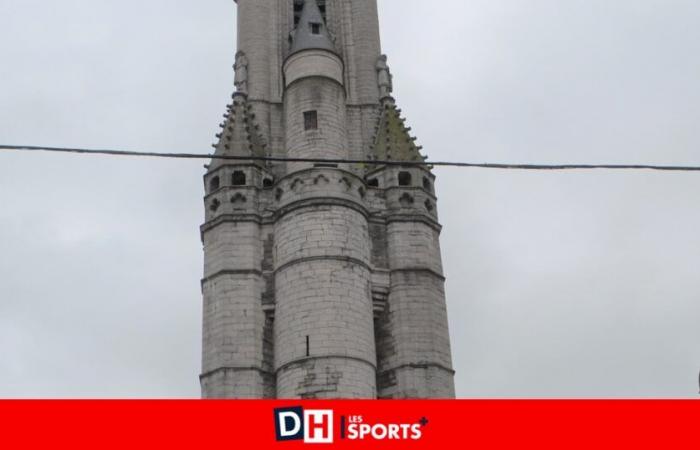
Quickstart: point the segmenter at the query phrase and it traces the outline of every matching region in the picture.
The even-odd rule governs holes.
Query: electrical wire
[[[408,161],[386,160],[356,159],[333,159],[262,156],[242,156],[189,153],[166,153],[105,149],[94,149],[51,147],[19,145],[0,145],[0,150],[7,151],[19,151],[65,153],[89,155],[106,155],[124,157],[144,157],[182,159],[210,159],[237,161],[285,162],[328,164],[384,165],[389,166],[416,167],[449,167],[509,170],[552,171],[575,170],[642,170],[700,172],[700,166],[635,164],[534,164],[500,163],[448,162],[442,161]]]

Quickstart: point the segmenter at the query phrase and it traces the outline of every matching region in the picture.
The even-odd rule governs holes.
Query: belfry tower
[[[235,67],[235,91],[222,121],[215,154],[235,156],[240,159],[213,159],[204,177],[206,218],[201,230],[204,247],[202,397],[207,398],[454,398],[454,387],[439,240],[434,178],[429,166],[399,164],[424,160],[392,96],[392,76],[381,52],[376,0],[238,0],[238,49]],[[265,156],[334,161],[330,162],[272,162],[255,159]],[[348,164],[344,160],[372,160],[375,164]]]

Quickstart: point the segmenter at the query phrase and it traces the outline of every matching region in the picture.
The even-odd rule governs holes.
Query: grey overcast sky
[[[529,173],[450,169],[437,169],[451,334],[460,397],[696,397],[700,364],[700,173],[603,172]],[[420,142],[433,159],[483,162],[700,164],[700,1],[690,0],[379,0],[383,43],[395,76],[395,96]],[[202,162],[7,153],[0,153],[0,397],[198,397],[199,391],[202,250],[197,229],[203,219]],[[137,149],[207,153],[232,90],[236,7],[231,0],[179,0],[0,0],[0,143]]]

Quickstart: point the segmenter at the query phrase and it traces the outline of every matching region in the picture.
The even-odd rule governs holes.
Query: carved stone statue
[[[236,57],[234,67],[235,73],[234,84],[238,92],[244,94],[248,94],[248,59],[244,52],[240,51],[236,53]]]
[[[389,97],[393,91],[393,77],[388,66],[387,61],[387,55],[381,55],[378,60],[376,67],[378,74],[378,82],[380,93],[380,99],[382,98]]]

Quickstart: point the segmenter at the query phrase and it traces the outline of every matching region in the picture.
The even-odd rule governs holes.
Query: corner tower
[[[376,0],[238,0],[238,49],[235,67],[236,91],[224,117],[215,154],[232,158],[213,160],[204,178],[206,219],[201,231],[205,254],[202,395],[206,398],[451,398],[454,390],[439,241],[434,178],[429,167],[400,163],[424,161],[392,97],[392,77],[380,48]],[[267,163],[265,156],[312,160]],[[369,166],[342,162],[359,159],[377,161]]]

